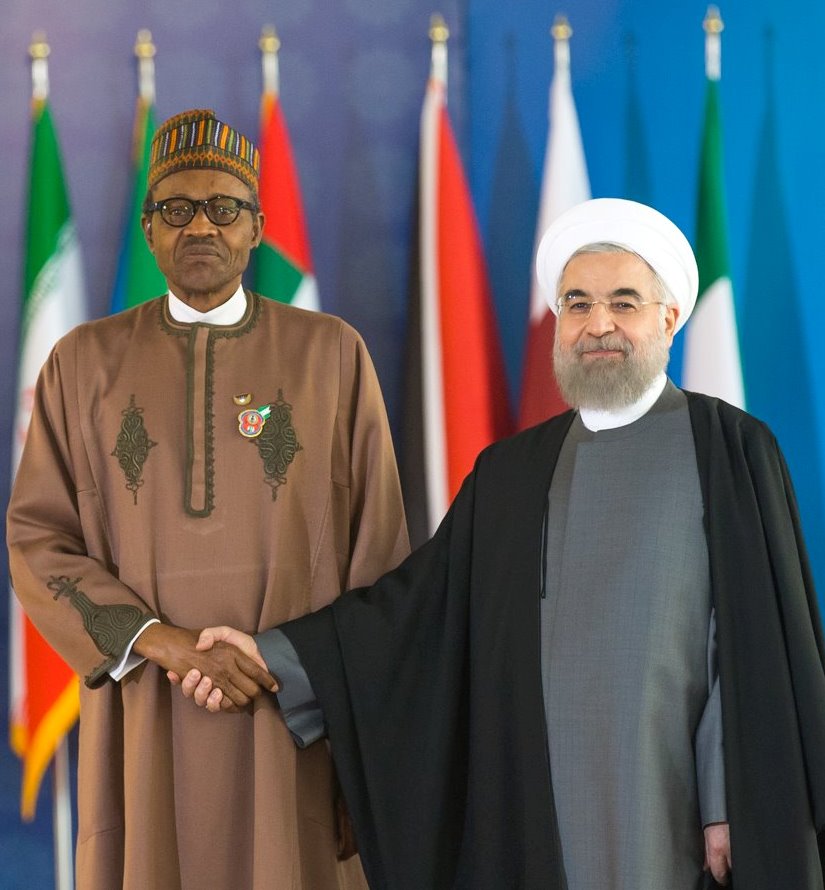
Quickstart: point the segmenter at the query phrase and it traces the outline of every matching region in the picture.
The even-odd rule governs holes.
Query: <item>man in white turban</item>
[[[281,682],[280,707],[299,745],[328,733],[372,887],[576,890],[694,890],[733,879],[737,888],[813,890],[824,886],[817,836],[825,821],[825,661],[819,617],[790,481],[775,440],[763,423],[719,400],[681,391],[664,374],[673,337],[689,316],[697,296],[697,268],[690,246],[678,228],[655,210],[633,202],[604,198],[576,206],[553,223],[538,247],[538,274],[558,319],[554,360],[560,389],[574,409],[483,451],[434,538],[374,586],[351,592],[322,611],[247,639],[225,627],[210,630],[200,645],[220,637],[259,651]],[[221,709],[221,691],[194,672],[184,680],[184,691],[212,710]]]

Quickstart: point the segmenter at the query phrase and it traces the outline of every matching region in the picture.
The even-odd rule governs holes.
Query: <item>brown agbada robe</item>
[[[248,294],[246,316],[234,326],[184,325],[171,320],[165,298],[77,328],[58,343],[40,375],[30,432],[9,508],[8,534],[13,585],[26,611],[49,642],[82,677],[77,870],[79,890],[201,890],[231,888],[365,888],[358,858],[337,862],[332,766],[325,743],[300,751],[293,743],[271,695],[265,694],[245,713],[212,715],[185,699],[154,663],[144,662],[117,683],[108,674],[148,614],[183,627],[229,624],[253,633],[319,608],[347,588],[370,583],[405,556],[408,546],[392,443],[375,372],[360,336],[338,318],[294,309]],[[235,395],[251,393],[250,409],[270,406],[270,415],[258,439],[241,436]]]

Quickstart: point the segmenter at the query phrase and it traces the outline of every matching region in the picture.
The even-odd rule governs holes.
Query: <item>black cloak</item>
[[[323,710],[335,761],[355,826],[366,875],[373,890],[562,890],[566,888],[553,800],[541,687],[539,618],[544,516],[552,473],[573,414],[569,412],[484,450],[433,538],[373,586],[348,593],[323,610],[280,627],[297,650]],[[687,393],[704,502],[721,683],[728,814],[731,828],[734,888],[742,890],[821,890],[824,878],[817,837],[825,822],[825,650],[816,600],[788,471],[773,435],[763,423],[717,399]]]

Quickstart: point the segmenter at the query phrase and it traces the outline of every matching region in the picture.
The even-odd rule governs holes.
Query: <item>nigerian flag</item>
[[[56,341],[84,319],[85,300],[79,246],[69,207],[56,135],[48,105],[43,98],[33,103],[33,126],[26,245],[17,404],[13,449],[13,473],[17,468],[29,426],[38,374]],[[14,596],[10,598],[10,724],[11,745],[24,762],[21,810],[26,819],[33,818],[40,781],[60,741],[77,719],[79,707],[78,678],[40,636],[20,608]]]
[[[289,139],[278,95],[275,91],[266,90],[262,96],[260,151],[261,169],[259,186],[261,207],[266,217],[262,241],[256,252],[255,261],[254,289],[265,296],[306,309],[319,310],[320,304],[312,264],[297,173],[293,160]]]
[[[741,408],[745,408],[745,400],[733,292],[731,281],[727,233],[727,215],[724,184],[721,119],[719,103],[719,30],[708,33],[707,76],[706,104],[700,163],[695,251],[699,270],[699,295],[695,310],[685,328],[685,338],[682,385],[687,389],[719,397]]]
[[[133,143],[134,157],[132,196],[129,207],[119,259],[111,306],[114,313],[166,293],[167,289],[166,283],[146,243],[141,224],[142,208],[147,189],[150,148],[155,127],[152,103],[139,97],[136,111]]]

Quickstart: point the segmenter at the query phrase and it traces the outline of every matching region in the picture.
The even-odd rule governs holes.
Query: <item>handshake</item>
[[[270,674],[254,640],[250,635],[226,626],[207,628],[199,632],[162,623],[154,623],[147,626],[134,643],[133,651],[164,668],[170,681],[180,686],[184,696],[193,698],[196,704],[211,711],[236,711],[249,705],[262,691],[277,692],[280,687],[277,678]]]

